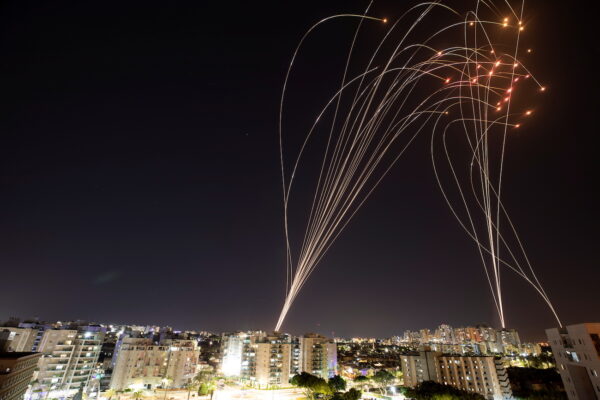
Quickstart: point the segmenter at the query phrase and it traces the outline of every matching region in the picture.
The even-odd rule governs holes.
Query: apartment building
[[[595,400],[600,399],[600,323],[582,323],[584,324],[571,325],[561,328],[546,329],[546,333],[556,361],[557,368],[563,382],[569,400]]]
[[[134,389],[154,389],[158,387],[181,388],[193,379],[196,374],[200,350],[194,340],[165,340],[161,343],[156,343],[150,338],[124,338],[120,346],[110,384],[110,388],[115,390]]]
[[[44,332],[38,348],[42,355],[39,361],[38,366],[36,389],[40,389],[46,393],[53,392],[53,394],[67,396],[77,392],[81,386],[85,390],[89,389],[92,373],[97,363],[104,336],[103,328],[95,326],[88,326],[75,329],[51,329]]]
[[[0,339],[9,342],[7,351],[12,352],[32,352],[38,332],[37,330],[29,328],[7,327],[0,327]]]
[[[254,385],[263,386],[287,386],[291,377],[303,371],[325,378],[334,376],[337,365],[337,347],[333,340],[317,334],[306,334],[302,338],[276,332],[269,334],[262,331],[254,331],[252,332],[238,332],[224,334],[221,341],[222,350],[221,371],[225,376],[239,378]]]
[[[489,356],[446,355],[440,352],[422,351],[417,353],[402,355],[401,360],[405,386],[414,387],[425,381],[433,381],[455,387],[461,390],[477,393],[491,400],[499,400],[512,398],[509,380],[501,361]]]
[[[300,338],[301,358],[301,371],[308,372],[312,374],[326,379],[331,377],[336,374],[337,364],[337,347],[334,341],[324,336],[313,333],[308,333]]]
[[[29,352],[14,352],[0,352],[0,399],[5,400],[18,400],[22,399],[31,381],[36,367],[41,354]]]

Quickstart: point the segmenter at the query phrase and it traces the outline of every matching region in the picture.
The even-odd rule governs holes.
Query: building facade
[[[556,366],[564,385],[569,400],[593,400],[600,399],[600,323],[584,323],[561,328],[547,329],[546,333],[556,361]]]
[[[222,356],[220,370],[226,377],[237,377],[247,382],[260,387],[269,386],[287,386],[291,377],[303,371],[325,378],[335,375],[337,366],[337,347],[334,341],[323,336],[315,334],[307,334],[300,338],[277,332],[269,334],[262,331],[254,331],[252,332],[243,332],[227,333],[222,336],[221,343],[221,350]]]
[[[257,341],[253,346],[255,356],[254,371],[254,375],[249,378],[254,379],[259,385],[280,386],[288,385],[290,377],[293,376],[292,369],[292,360],[293,356],[292,349],[294,345],[293,340],[289,335],[283,335],[273,334],[264,337]]]
[[[490,356],[479,356],[445,355],[440,352],[422,351],[418,353],[403,355],[401,359],[402,369],[404,376],[404,386],[414,387],[425,381],[432,381],[452,386],[458,389],[480,394],[491,400],[499,400],[513,398],[507,374],[501,362]]]
[[[224,375],[230,377],[237,377],[253,385],[263,386],[284,386],[289,384],[290,377],[299,372],[299,343],[297,339],[287,334],[274,333],[268,334],[262,331],[252,331],[250,332],[240,332],[224,334],[221,341],[222,345],[222,356],[221,370]]]
[[[166,340],[158,344],[147,338],[125,338],[121,344],[110,383],[110,388],[115,390],[134,389],[154,389],[158,387],[182,388],[195,377],[200,350],[194,340]]]
[[[312,333],[309,333],[300,338],[301,358],[301,372],[307,372],[325,379],[329,378],[336,374],[337,364],[337,346],[334,341],[324,336]]]
[[[0,327],[0,340],[5,340],[9,343],[7,351],[16,352],[32,352],[33,350],[34,344],[38,331],[34,329],[29,328],[7,327]]]
[[[38,367],[36,389],[41,389],[44,393],[54,392],[57,396],[62,395],[67,396],[77,392],[81,386],[85,390],[91,390],[90,382],[97,363],[104,335],[103,330],[99,327],[82,327],[77,329],[51,329],[45,331],[38,347],[43,356],[39,359]]]
[[[29,352],[10,352],[6,353],[0,353],[0,399],[5,400],[18,400],[22,399],[31,381],[39,359],[42,354]]]

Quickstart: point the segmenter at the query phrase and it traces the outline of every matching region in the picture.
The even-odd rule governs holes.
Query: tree
[[[214,385],[215,375],[213,371],[207,370],[203,370],[198,373],[194,378],[194,382],[198,383],[197,384],[198,390],[198,395],[202,396],[207,395],[214,390]]]
[[[386,370],[380,370],[375,373],[373,377],[373,381],[379,386],[381,390],[385,393],[385,388],[389,385],[395,380],[395,376],[393,374]]]
[[[363,384],[369,381],[369,378],[363,375],[360,375],[354,379],[354,382]]]
[[[306,394],[308,399],[313,400],[315,399],[315,394],[331,395],[332,393],[331,387],[329,385],[324,379],[308,373],[303,371],[302,373],[296,375],[290,379],[290,383],[295,386],[305,389]]]
[[[203,370],[199,372],[196,375],[193,380],[199,383],[209,383],[213,381],[215,376],[214,372],[209,370]]]
[[[189,382],[186,386],[187,392],[188,390],[187,396],[187,400],[191,399],[190,398],[191,391],[197,389],[199,386],[199,384],[193,381],[191,382]]]
[[[546,400],[555,399],[566,399],[567,398],[562,381],[558,372],[554,369],[520,368],[511,367],[506,370],[513,389],[513,394],[516,398],[533,399],[542,399]]]
[[[451,386],[445,385],[431,381],[425,381],[413,388],[408,388],[404,390],[404,396],[418,400],[485,400],[485,397],[479,394],[469,392],[457,389]]]
[[[346,386],[347,386],[346,382],[341,376],[337,375],[334,376],[328,380],[328,383],[330,387],[333,392],[341,392],[346,390]]]
[[[331,400],[358,400],[360,399],[362,394],[361,391],[351,388],[351,389],[344,393],[340,392],[335,393],[332,398]]]

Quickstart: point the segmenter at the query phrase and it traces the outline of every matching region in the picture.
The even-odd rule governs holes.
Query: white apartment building
[[[134,389],[153,389],[159,387],[183,388],[196,374],[200,350],[194,340],[166,340],[162,343],[156,344],[149,338],[125,338],[122,342],[117,357],[110,384],[110,388],[115,390]]]
[[[253,365],[249,364],[247,370],[250,380],[254,380],[260,386],[268,385],[271,386],[281,386],[288,385],[290,377],[293,376],[292,367],[292,358],[297,357],[298,353],[293,353],[292,348],[297,347],[290,337],[286,335],[278,335],[274,334],[262,338],[249,346],[249,352],[255,355],[250,357],[249,362],[254,361]]]
[[[401,356],[402,369],[404,376],[404,386],[414,387],[425,381],[433,381],[455,387],[459,389],[479,394],[491,400],[511,399],[512,395],[506,371],[503,367],[501,362],[490,356],[477,356],[445,355],[440,352],[423,351],[418,353]]]
[[[96,327],[87,327],[76,330],[60,330],[54,329],[45,331],[39,345],[38,350],[43,354],[38,363],[37,382],[36,386],[46,392],[52,392],[57,395],[62,394],[66,396],[77,392],[81,386],[84,390],[88,390],[92,374],[98,360],[102,343],[104,336],[104,332]]]
[[[263,332],[258,331],[256,332],[240,332],[223,334],[221,344],[221,351],[222,355],[221,364],[221,371],[225,377],[250,377],[253,373],[252,369],[254,362],[251,352],[248,346],[256,341],[257,338],[264,336]]]
[[[308,334],[303,337],[298,338],[285,334],[277,333],[267,334],[261,330],[253,332],[240,332],[224,334],[221,343],[222,349],[221,372],[227,377],[237,377],[259,387],[272,386],[287,386],[291,377],[303,371],[325,378],[334,376],[337,365],[337,347],[333,340],[314,334]]]
[[[325,379],[332,377],[336,374],[337,366],[337,347],[334,341],[324,336],[312,333],[309,333],[300,338],[301,360],[301,372],[307,372]]]
[[[290,377],[299,371],[299,358],[298,341],[290,336],[285,334],[274,333],[269,335],[262,331],[240,332],[223,335],[222,344],[222,357],[221,370],[224,375],[230,377],[237,377],[259,387],[274,386],[284,386],[288,384]]]
[[[600,399],[600,323],[585,323],[558,328],[547,329],[546,333],[556,361],[557,368],[566,390],[569,400],[593,400]]]

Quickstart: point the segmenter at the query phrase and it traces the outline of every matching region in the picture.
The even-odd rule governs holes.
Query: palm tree
[[[191,391],[194,390],[198,389],[199,385],[199,384],[193,381],[186,385],[186,389],[188,390],[187,396],[187,400],[191,399],[190,398]]]
[[[198,383],[198,394],[203,395],[208,394],[213,388],[214,379],[215,377],[213,372],[208,370],[204,370],[199,372],[194,378],[194,382]]]

